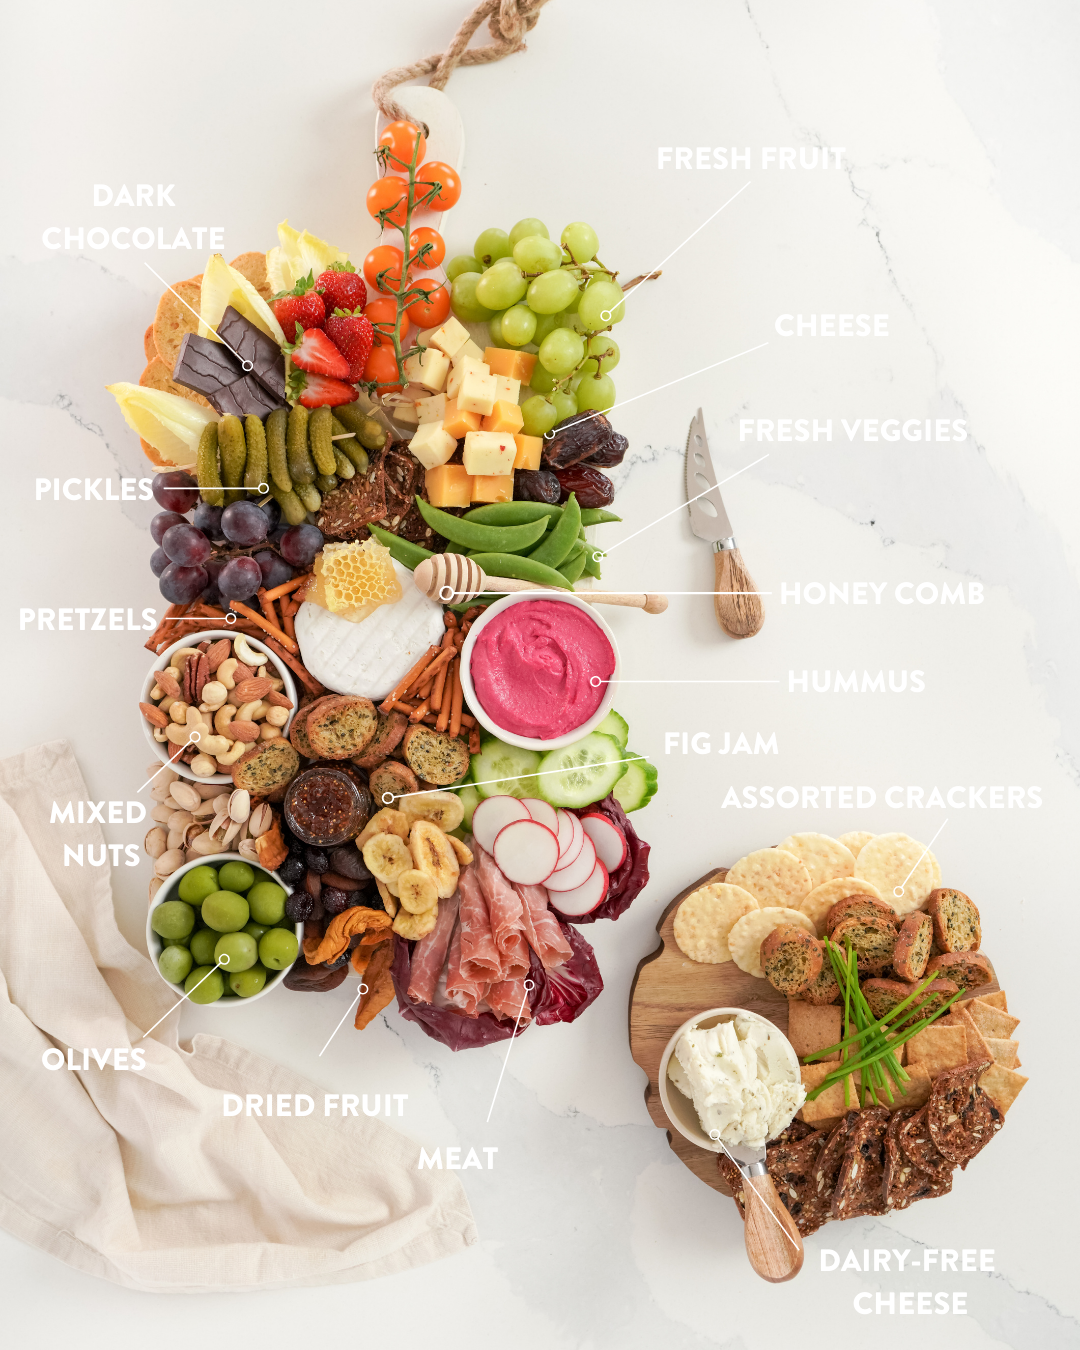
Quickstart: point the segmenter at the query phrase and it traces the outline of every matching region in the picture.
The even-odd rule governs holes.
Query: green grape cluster
[[[581,221],[566,225],[557,244],[540,219],[524,218],[508,232],[492,227],[480,232],[471,254],[455,256],[447,265],[453,313],[464,322],[488,323],[491,346],[534,351],[538,357],[529,386],[535,393],[522,404],[525,433],[540,436],[561,421],[583,410],[608,411],[615,402],[615,386],[609,372],[619,363],[620,351],[610,331],[625,315],[624,294],[613,272],[598,259],[599,239],[593,227]]]

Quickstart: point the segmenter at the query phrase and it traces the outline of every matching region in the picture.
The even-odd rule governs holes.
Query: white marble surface
[[[489,223],[588,218],[600,232],[604,258],[630,275],[653,266],[745,181],[751,185],[637,296],[620,331],[619,396],[625,399],[764,341],[762,351],[632,404],[614,418],[632,440],[616,499],[628,534],[681,503],[685,427],[703,404],[721,477],[770,452],[724,491],[748,563],[767,597],[768,622],[757,640],[737,645],[718,635],[707,596],[675,598],[666,617],[614,614],[628,679],[781,679],[780,686],[627,686],[619,698],[637,748],[659,763],[662,792],[636,822],[653,845],[653,883],[619,924],[590,927],[608,987],[580,1022],[526,1036],[515,1049],[490,1126],[484,1123],[503,1052],[448,1053],[393,1016],[316,1054],[348,1002],[345,989],[323,999],[272,998],[245,1015],[184,1012],[185,1032],[217,1027],[336,1090],[408,1092],[407,1133],[423,1143],[497,1145],[496,1170],[465,1175],[482,1242],[461,1258],[364,1287],[221,1298],[142,1296],[91,1280],[2,1235],[5,1328],[21,1347],[187,1345],[194,1336],[288,1346],[359,1336],[367,1343],[471,1346],[498,1333],[522,1347],[773,1346],[781,1343],[1044,1347],[1076,1345],[1080,1311],[1072,1265],[1076,1172],[1046,1149],[1074,1132],[1076,1019],[1068,953],[1077,943],[1075,846],[1080,728],[1073,692],[1078,655],[1077,378],[1076,8],[1056,0],[669,4],[559,3],[546,7],[525,56],[455,75],[449,90],[466,123],[465,195],[448,232],[455,253]],[[343,4],[151,7],[115,2],[100,10],[24,10],[9,20],[7,106],[24,109],[4,140],[10,206],[1,227],[7,316],[2,383],[6,437],[4,754],[58,736],[72,739],[94,797],[128,797],[141,781],[146,748],[124,708],[149,658],[134,635],[18,633],[18,606],[155,604],[145,506],[34,503],[33,477],[143,472],[138,447],[101,386],[141,370],[141,337],[159,290],[142,259],[172,278],[201,270],[198,255],[47,252],[40,237],[48,224],[224,225],[226,256],[269,244],[281,216],[363,254],[374,75],[443,45],[463,5],[424,0],[387,12]],[[799,828],[905,830],[926,840],[948,819],[935,849],[947,877],[981,903],[986,943],[1018,1014],[1027,1087],[1001,1136],[943,1199],[889,1218],[829,1227],[808,1242],[806,1270],[794,1285],[769,1289],[748,1272],[732,1207],[683,1169],[647,1116],[625,1036],[628,986],[666,900],[704,870]],[[611,555],[612,585],[691,591],[711,586],[710,556],[677,513]],[[780,605],[781,582],[981,582],[980,607]],[[993,1248],[994,1274],[821,1274],[821,1248]],[[892,810],[882,801],[889,786],[1038,785],[1039,810]],[[871,785],[878,804],[865,811],[722,809],[729,785]],[[960,446],[848,445],[839,419],[964,417],[972,435]],[[926,692],[891,696],[787,693],[788,670],[923,670]],[[777,313],[888,312],[888,340],[782,340],[772,328]],[[859,1291],[966,1290],[967,1316],[860,1318],[851,1301]],[[666,731],[777,735],[777,757],[664,756]],[[832,417],[832,445],[740,445],[738,420]],[[657,146],[751,145],[752,170],[659,172]],[[93,210],[93,183],[174,182],[175,209]],[[760,148],[844,146],[839,170],[761,172]],[[146,876],[142,867],[115,876],[120,923],[140,943]]]

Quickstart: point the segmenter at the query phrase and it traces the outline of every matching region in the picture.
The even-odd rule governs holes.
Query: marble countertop
[[[317,1000],[268,999],[227,1033],[335,1091],[408,1093],[404,1131],[424,1144],[498,1146],[496,1168],[462,1175],[481,1237],[467,1254],[369,1285],[218,1298],[139,1295],[87,1278],[0,1233],[6,1326],[21,1347],[188,1345],[193,1334],[287,1346],[360,1333],[366,1343],[470,1346],[496,1326],[522,1349],[677,1347],[874,1344],[1055,1349],[1077,1343],[1080,1310],[1067,1224],[1078,1199],[1075,1172],[1051,1148],[1071,1138],[1077,1107],[1075,994],[1045,954],[1076,949],[1080,625],[1077,422],[1080,219],[1075,178],[1077,11],[1057,0],[929,0],[796,6],[773,0],[656,6],[562,2],[543,9],[525,55],[455,73],[448,89],[467,128],[464,194],[447,230],[450,253],[467,251],[480,229],[536,213],[553,226],[584,217],[598,229],[604,260],[630,276],[654,267],[738,189],[748,186],[635,296],[620,330],[617,422],[632,450],[615,474],[626,542],[605,565],[605,584],[673,593],[665,616],[611,611],[627,681],[618,698],[635,748],[659,766],[660,794],[633,821],[653,846],[651,885],[620,922],[589,927],[607,988],[583,1018],[516,1043],[490,1122],[485,1120],[503,1060],[499,1047],[454,1056],[394,1015],[319,1049],[348,1004],[346,987]],[[120,709],[149,662],[136,636],[18,631],[20,606],[160,604],[146,561],[151,504],[35,502],[35,477],[140,475],[143,458],[103,386],[142,370],[141,337],[160,290],[144,261],[172,279],[201,271],[202,255],[45,247],[47,227],[223,227],[225,256],[271,245],[281,217],[362,254],[371,233],[364,206],[374,114],[366,90],[382,70],[444,46],[463,6],[424,0],[371,15],[336,0],[302,14],[273,0],[254,13],[199,4],[150,9],[123,1],[59,18],[26,8],[9,22],[8,105],[33,111],[5,140],[10,207],[0,228],[8,319],[0,378],[7,435],[6,608],[4,755],[60,736],[71,739],[94,797],[128,798],[144,777],[145,746]],[[981,904],[985,942],[1017,1016],[1026,1088],[1000,1137],[944,1198],[889,1217],[829,1226],[808,1240],[805,1272],[790,1286],[765,1287],[748,1271],[735,1209],[681,1166],[649,1119],[625,1032],[630,984],[665,904],[696,876],[799,829],[901,831],[930,840],[945,875]],[[720,478],[738,473],[723,491],[746,561],[765,597],[766,627],[748,643],[723,638],[707,592],[713,563],[679,508],[687,425],[702,405]],[[887,314],[888,338],[781,337],[778,315]],[[859,1315],[854,1299],[911,1289],[965,1293],[966,1315]],[[93,208],[93,184],[171,183],[173,207]],[[960,442],[866,440],[865,420],[965,423]],[[113,874],[120,926],[142,945],[146,866]],[[908,1273],[821,1269],[824,1251],[909,1250]],[[920,671],[923,691],[838,693],[835,675]],[[929,1249],[992,1250],[993,1272],[910,1271]],[[805,586],[884,582],[881,604],[806,603]],[[676,149],[702,147],[751,148],[749,166],[676,168]],[[832,441],[761,441],[760,422],[832,421]],[[818,788],[796,808],[747,807],[744,787]],[[775,738],[776,753],[719,755],[728,736]],[[843,810],[822,788],[872,788],[874,805]],[[187,1009],[184,1034],[219,1027],[212,1009]],[[1022,786],[1025,806],[994,806],[993,786]],[[710,754],[681,753],[681,733],[709,733]],[[971,601],[942,605],[942,587]]]

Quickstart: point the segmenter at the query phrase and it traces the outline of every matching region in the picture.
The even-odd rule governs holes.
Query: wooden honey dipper
[[[565,589],[509,578],[487,576],[476,562],[460,554],[445,553],[434,555],[418,564],[413,574],[416,586],[432,600],[445,604],[467,603],[483,593],[506,593],[528,591],[548,591],[558,595],[567,593]],[[651,614],[663,613],[668,607],[667,596],[655,593],[619,593],[582,591],[572,593],[588,603],[640,608]]]

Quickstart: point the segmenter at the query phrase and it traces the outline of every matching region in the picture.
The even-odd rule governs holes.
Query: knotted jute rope
[[[372,88],[372,98],[378,108],[391,120],[406,119],[410,116],[390,95],[394,88],[410,80],[430,74],[429,86],[442,90],[458,64],[471,65],[486,64],[525,49],[524,37],[537,23],[540,10],[548,0],[481,0],[459,27],[446,51],[388,71],[376,81]],[[468,44],[485,19],[494,41],[490,45],[469,49]]]

